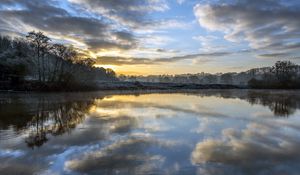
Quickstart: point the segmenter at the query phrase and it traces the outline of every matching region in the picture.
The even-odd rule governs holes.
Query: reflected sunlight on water
[[[139,174],[295,174],[299,172],[300,154],[297,150],[300,145],[300,94],[296,91],[258,91],[236,90],[204,90],[198,92],[172,93],[130,94],[96,93],[36,94],[3,94],[0,98],[0,168],[0,174],[126,174],[130,175]]]

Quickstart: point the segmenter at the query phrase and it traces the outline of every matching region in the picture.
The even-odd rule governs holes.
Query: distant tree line
[[[21,38],[11,39],[5,36],[0,36],[0,79],[1,85],[0,89],[9,89],[13,88],[28,89],[41,89],[64,90],[80,88],[94,87],[100,81],[113,81],[117,80],[114,70],[94,67],[95,61],[90,58],[82,58],[82,55],[72,47],[61,44],[55,44],[51,43],[51,39],[41,32],[32,32],[29,32],[26,38]]]
[[[243,85],[247,85],[248,81],[252,78],[259,75],[263,68],[261,69],[252,69],[248,71],[239,73],[234,72],[224,73],[215,73],[217,74],[203,73],[205,72],[194,74],[188,74],[166,75],[160,75],[138,76],[131,76],[121,75],[120,74],[119,79],[123,81],[129,81],[133,82],[136,81],[145,82],[172,83],[182,83],[186,84],[190,83],[197,84],[226,84]]]
[[[300,88],[300,66],[293,63],[289,61],[277,61],[274,66],[272,66],[269,72],[265,72],[262,78],[261,79],[253,78],[248,82],[249,86],[253,88],[288,88],[286,89]]]
[[[132,76],[120,75],[119,79],[123,81],[137,82],[146,82],[169,83],[181,83],[188,84],[186,83],[201,84],[228,84],[254,88],[300,88],[300,66],[293,63],[289,61],[277,61],[273,67],[254,68],[243,72],[236,73],[238,72],[220,73],[213,74],[207,73],[188,74],[172,75],[160,75],[138,76]]]

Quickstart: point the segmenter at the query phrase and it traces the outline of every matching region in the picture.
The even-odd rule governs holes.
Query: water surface
[[[300,173],[300,91],[259,91],[237,90],[204,90],[202,91],[167,93],[115,93],[107,92],[40,94],[0,94],[0,174],[119,174],[124,175],[147,174],[197,174],[201,175],[230,174],[244,175],[250,174],[263,175],[267,174],[278,175],[286,174],[295,175]]]

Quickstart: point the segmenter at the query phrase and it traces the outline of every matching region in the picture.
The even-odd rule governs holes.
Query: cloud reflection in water
[[[80,174],[84,173],[92,174],[206,174],[296,174],[300,169],[296,166],[300,163],[299,154],[296,149],[300,146],[299,104],[300,100],[299,94],[295,91],[279,91],[275,92],[263,91],[230,91],[226,90],[218,91],[207,91],[180,93],[163,93],[128,95],[110,95],[98,93],[74,94],[62,94],[54,96],[26,95],[8,95],[1,97],[0,116],[0,161],[4,163],[0,164],[0,173],[5,174],[12,174],[22,172],[26,174]]]

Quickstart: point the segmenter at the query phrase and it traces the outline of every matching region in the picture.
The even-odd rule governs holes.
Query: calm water
[[[181,93],[121,94],[104,93],[30,94],[0,94],[0,174],[114,174],[128,175],[143,174],[167,174],[239,175],[248,174],[263,175],[267,174],[276,175],[299,175],[300,168],[300,91],[271,91],[223,90],[219,91],[211,90],[205,90],[196,92]]]

